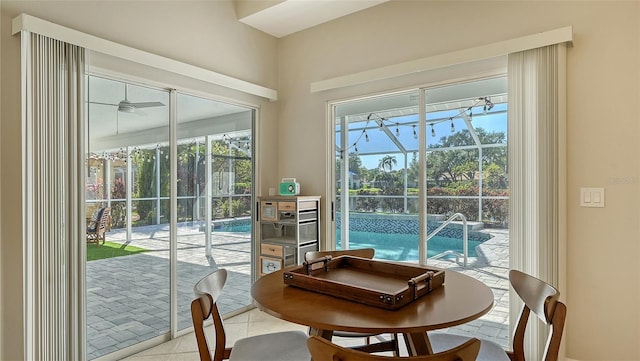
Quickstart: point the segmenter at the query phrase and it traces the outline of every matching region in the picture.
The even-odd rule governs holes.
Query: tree
[[[408,167],[407,174],[408,186],[411,187],[417,187],[419,183],[420,176],[419,175],[419,164],[417,160],[417,157],[413,157]]]
[[[241,197],[232,201],[230,205],[228,197],[223,197],[230,193],[234,195],[243,194],[247,194],[251,191],[252,183],[252,161],[251,154],[241,146],[251,140],[248,138],[241,138],[230,141],[223,140],[212,143],[212,173],[214,190],[214,194],[220,197],[215,203],[213,211],[215,216],[219,215],[223,217],[234,215],[248,214],[251,209],[250,197]],[[230,185],[226,180],[226,175],[233,175],[232,184]],[[223,189],[226,184],[231,189]]]
[[[388,168],[388,172],[392,172],[393,166],[397,165],[397,161],[395,156],[389,155],[385,155],[384,157],[380,159],[378,168],[385,172],[387,167]]]
[[[362,166],[362,161],[359,155],[355,155],[353,152],[348,155],[349,159],[349,171],[357,175],[362,175],[365,170],[367,169]],[[338,178],[341,171],[342,159],[337,156],[335,164],[335,173]]]
[[[505,170],[497,164],[493,163],[483,168],[484,176],[484,180],[487,188],[499,190],[503,190],[508,188],[507,181],[507,176]]]
[[[441,185],[466,180],[472,180],[478,178],[478,151],[475,147],[474,149],[464,149],[441,151],[433,151],[428,154],[427,161],[427,175],[429,179],[434,179],[437,185]],[[442,137],[439,145],[434,146],[434,148],[453,148],[463,146],[476,145],[470,131],[466,129],[450,136]],[[506,147],[483,148],[482,161],[484,165],[497,164],[501,169],[506,169],[507,156],[506,155]],[[487,132],[481,128],[475,128],[476,134],[482,144],[496,144],[505,143],[506,137],[503,132]]]
[[[157,174],[156,149],[141,149],[131,154],[131,158],[137,169],[137,173],[134,198],[151,198],[157,196],[156,192],[157,186]],[[158,210],[153,211],[156,207],[155,201],[136,201],[136,210],[138,213],[140,221],[145,221],[150,224],[154,224],[154,217]],[[159,162],[161,171],[163,169],[168,170],[165,172],[160,171],[160,185],[161,193],[165,192],[169,193],[169,176],[168,172],[169,166],[169,159],[165,156],[160,156]],[[162,210],[168,220],[169,208]]]

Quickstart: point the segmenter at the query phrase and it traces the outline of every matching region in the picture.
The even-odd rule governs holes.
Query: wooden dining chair
[[[475,361],[479,351],[481,342],[477,339],[473,338],[454,348],[438,353],[430,355],[405,357],[393,356],[393,357],[378,355],[373,355],[368,353],[339,346],[317,336],[311,336],[307,342],[313,361],[390,361],[394,360],[415,361]]]
[[[364,333],[341,331],[334,331],[333,335],[337,337],[354,338],[365,338],[365,345],[353,346],[350,348],[370,353],[379,352],[384,352],[391,351],[395,356],[399,356],[398,335],[396,334],[391,334],[389,340],[385,340],[380,333]],[[309,262],[313,260],[327,256],[336,257],[344,255],[372,259],[375,254],[375,249],[371,248],[363,248],[361,249],[338,250],[328,251],[310,251],[305,253],[305,261]],[[379,342],[371,342],[371,338],[376,338]]]
[[[512,340],[512,351],[505,351],[499,344],[483,339],[478,357],[478,361],[525,361],[524,338],[528,319],[531,312],[550,327],[550,331],[542,361],[557,361],[566,315],[566,305],[558,300],[559,294],[558,290],[543,281],[517,270],[510,270],[509,275],[509,280],[512,287],[524,303]],[[462,336],[440,333],[429,333],[429,338],[434,352],[445,350],[465,342],[469,338]]]
[[[194,290],[196,297],[191,304],[191,313],[200,357],[200,361],[218,361],[222,360],[243,361],[309,361],[311,357],[306,342],[308,337],[303,331],[288,331],[258,335],[237,340],[232,347],[226,347],[226,335],[222,318],[219,312],[216,302],[227,279],[227,273],[225,269],[219,269],[209,274],[196,283]],[[215,336],[215,345],[213,358],[210,353],[203,322],[212,316]]]

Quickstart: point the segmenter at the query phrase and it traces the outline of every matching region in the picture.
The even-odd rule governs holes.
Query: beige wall
[[[280,175],[298,177],[304,191],[325,196],[326,132],[325,103],[329,100],[420,84],[429,78],[423,74],[319,93],[310,94],[309,86],[311,82],[374,68],[573,25],[575,47],[568,50],[567,199],[567,259],[561,260],[568,273],[562,294],[568,304],[568,322],[565,335],[567,357],[579,360],[640,360],[640,187],[639,160],[640,112],[637,105],[640,100],[640,2],[589,1],[506,2],[401,1],[391,2],[284,38],[279,42],[280,106],[280,138],[284,139],[278,153]],[[605,187],[606,207],[602,209],[579,208],[579,187]]]
[[[20,115],[20,39],[11,35],[11,19],[23,12],[70,28],[191,64],[271,88],[277,89],[277,39],[236,21],[234,5],[231,1],[132,1],[128,2],[112,1],[91,2],[87,1],[1,1],[1,67],[2,77],[1,90],[0,159],[2,178],[0,185],[0,226],[0,360],[22,360],[22,262],[21,220]],[[277,104],[253,97],[227,93],[223,96],[233,96],[243,101],[261,106],[261,112],[258,156],[262,159],[261,165],[266,168],[275,168],[275,148],[277,143],[276,118]],[[267,172],[265,183],[273,183],[276,175]]]
[[[393,1],[279,40],[237,22],[230,1],[181,2],[54,2],[2,1],[1,99],[0,278],[0,360],[21,360],[22,258],[20,203],[20,144],[18,39],[10,35],[10,19],[22,11],[88,33],[280,90],[280,101],[263,104],[260,143],[262,194],[282,176],[298,177],[305,193],[326,195],[326,101],[393,88],[416,85],[433,80],[427,73],[334,91],[309,94],[309,84],[314,81],[572,25],[575,33],[575,47],[568,51],[568,117],[567,260],[567,282],[564,294],[569,310],[566,338],[567,356],[577,360],[640,360],[640,217],[639,130],[640,72],[640,2],[589,1],[511,2]],[[603,209],[578,208],[579,187],[605,187],[607,206]]]

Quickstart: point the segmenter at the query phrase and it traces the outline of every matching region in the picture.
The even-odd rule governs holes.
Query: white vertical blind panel
[[[564,45],[554,45],[511,54],[508,58],[509,90],[509,112],[508,116],[510,180],[511,193],[510,202],[510,268],[521,270],[556,286],[558,285],[559,219],[559,144],[558,131],[559,109],[558,105],[560,94],[558,93],[559,75],[558,48]],[[534,347],[524,347],[528,354],[526,359],[541,359],[547,331],[536,322],[529,324],[533,331],[527,333],[527,343]],[[511,309],[510,316],[514,319],[519,315],[521,305],[515,293],[511,292]]]
[[[82,155],[78,146],[82,139],[82,103],[84,71],[84,50],[37,34],[22,33],[31,38],[22,44],[30,48],[22,53],[27,57],[23,85],[25,89],[23,127],[25,133],[23,159],[25,182],[24,196],[25,264],[25,297],[26,301],[25,356],[30,360],[66,360],[82,358],[81,305],[78,301],[83,256],[79,210],[82,205]]]

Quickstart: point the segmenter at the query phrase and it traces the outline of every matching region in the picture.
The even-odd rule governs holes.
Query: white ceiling
[[[287,0],[279,2],[272,2],[271,6],[255,11],[248,15],[239,17],[238,20],[259,30],[279,38],[353,13],[381,4],[390,0]]]

